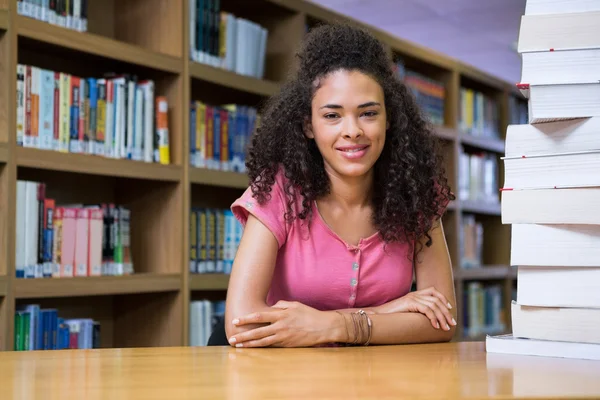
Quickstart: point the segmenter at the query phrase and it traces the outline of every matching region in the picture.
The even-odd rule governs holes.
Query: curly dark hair
[[[340,70],[356,70],[368,75],[378,82],[383,89],[389,127],[381,156],[374,165],[373,222],[385,242],[400,241],[417,242],[416,255],[422,247],[419,239],[426,237],[426,245],[431,246],[431,238],[428,233],[442,213],[448,201],[454,199],[447,182],[437,148],[437,141],[411,93],[396,75],[391,58],[382,44],[366,30],[345,24],[319,26],[308,33],[297,56],[299,63],[279,92],[268,100],[262,113],[260,126],[252,137],[246,164],[253,195],[260,204],[268,200],[277,174],[282,167],[287,179],[285,191],[288,196],[287,218],[306,219],[311,213],[311,202],[329,192],[330,183],[325,171],[323,159],[314,141],[305,137],[304,122],[311,117],[311,101],[316,90],[315,81],[329,73]],[[302,195],[302,209],[293,214],[294,192]]]

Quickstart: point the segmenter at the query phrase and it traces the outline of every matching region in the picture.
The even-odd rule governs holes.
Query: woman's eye
[[[363,114],[363,115],[367,117],[373,117],[377,115],[377,112],[375,111],[368,111]]]
[[[324,117],[327,119],[332,119],[337,118],[337,114],[326,114]]]

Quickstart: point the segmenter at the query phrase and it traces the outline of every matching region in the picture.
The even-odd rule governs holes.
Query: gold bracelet
[[[362,319],[366,321],[367,335],[367,340],[362,344],[367,347],[370,343],[372,336],[372,322],[370,318],[367,313],[363,310],[362,309],[357,312],[364,318]]]

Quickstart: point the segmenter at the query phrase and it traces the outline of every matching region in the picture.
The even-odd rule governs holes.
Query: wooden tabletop
[[[320,398],[345,399],[387,398],[402,399],[438,398],[547,398],[552,397],[563,398],[600,397],[600,362],[491,354],[487,354],[483,342],[349,348],[275,349],[194,348],[162,348],[9,352],[0,353],[0,399],[88,400],[99,399],[168,399],[316,399]]]

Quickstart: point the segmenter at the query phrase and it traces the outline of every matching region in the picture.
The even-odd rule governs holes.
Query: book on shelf
[[[580,358],[600,360],[600,315],[597,289],[600,285],[600,221],[597,216],[600,185],[600,148],[598,138],[599,128],[600,84],[587,82],[564,83],[558,75],[564,67],[564,57],[593,58],[600,43],[597,33],[600,19],[599,2],[546,0],[527,0],[526,12],[537,13],[523,16],[519,40],[519,52],[574,52],[556,57],[546,55],[546,64],[524,66],[524,72],[534,79],[538,77],[536,68],[554,73],[557,77],[540,75],[545,82],[538,84],[523,83],[528,96],[529,116],[528,124],[509,126],[506,137],[505,180],[502,195],[503,224],[511,224],[511,265],[517,266],[517,294],[511,306],[512,334],[486,338],[487,352],[567,358]],[[568,76],[585,78],[588,67],[585,63],[572,63]]]
[[[523,124],[527,124],[528,120],[528,111],[527,102],[520,99],[513,95],[509,96],[509,125]]]
[[[250,76],[260,79],[264,78],[268,29],[248,19],[237,17],[231,13],[221,10],[221,0],[189,0],[190,33],[190,57],[193,61],[234,72],[240,75]]]
[[[17,64],[17,146],[83,154],[91,154],[105,157],[166,164],[170,164],[168,116],[168,103],[166,97],[155,94],[155,83],[151,80],[140,80],[136,75],[107,73],[102,77],[82,77],[29,65]]]
[[[229,104],[217,106],[198,101],[193,101],[190,106],[190,164],[194,167],[245,173],[246,169],[245,165],[247,148],[251,137],[256,128],[260,123],[260,116],[255,108],[243,105]]]
[[[88,28],[88,0],[17,0],[17,14],[23,16],[29,17],[55,25],[81,32],[86,32]]]
[[[46,196],[46,184],[37,182],[19,180],[17,184],[16,249],[16,278],[59,278],[133,274],[133,263],[131,255],[131,236],[130,227],[131,213],[128,208],[112,204],[87,205],[81,204],[56,204],[55,200]]]
[[[189,342],[190,346],[206,346],[210,337],[216,326],[224,323],[225,305],[225,301],[196,300],[190,302],[189,314]]]
[[[101,328],[99,322],[89,318],[75,318],[67,319],[59,317],[57,308],[42,308],[37,304],[30,304],[16,308],[14,323],[14,351],[21,351],[78,349],[86,349],[99,348]]]
[[[466,87],[460,87],[459,114],[459,127],[460,131],[471,136],[498,139],[500,139],[498,102],[490,96],[482,92]]]
[[[484,231],[483,224],[479,221],[477,221],[475,215],[471,214],[464,214],[461,222],[460,237],[461,250],[460,255],[460,268],[479,268],[483,263],[483,245]]]
[[[206,273],[221,273],[230,274],[235,256],[242,236],[243,227],[229,209],[193,208],[190,213],[190,272],[199,274]]]
[[[406,67],[402,59],[398,59],[394,67],[398,76],[410,90],[419,106],[424,112],[428,116],[429,120],[432,124],[443,126],[444,124],[446,90],[443,82],[430,78],[423,74]]]
[[[498,283],[488,284],[484,285],[482,282],[474,281],[466,284],[466,289],[463,293],[463,328],[464,336],[468,338],[478,337],[483,334],[494,334],[503,333],[506,329],[506,315],[503,305],[503,293],[502,284]]]
[[[481,151],[477,152],[468,152],[461,148],[459,155],[459,185],[458,196],[461,201],[470,201],[486,203],[498,204],[499,200],[498,189],[499,189],[498,176],[498,160],[495,154]]]

